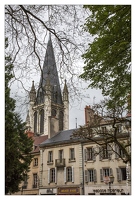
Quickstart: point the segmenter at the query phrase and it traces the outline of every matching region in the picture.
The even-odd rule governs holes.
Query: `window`
[[[55,168],[51,168],[53,169],[50,169],[50,182],[55,182]]]
[[[115,158],[124,158],[125,156],[125,155],[121,148],[116,144],[115,145]]]
[[[107,131],[106,127],[101,127],[102,131],[102,133],[106,133]]]
[[[41,135],[44,131],[44,112],[43,108],[40,112],[40,133]]]
[[[74,182],[74,167],[73,166],[71,167],[64,167],[64,182]]]
[[[103,177],[114,175],[113,174],[112,168],[102,168],[104,169],[100,169],[100,181],[102,182],[103,181]]]
[[[33,162],[33,166],[38,166],[38,158],[34,158]]]
[[[70,160],[75,160],[75,153],[74,148],[70,148]]]
[[[48,154],[48,161],[46,162],[51,163],[53,162],[53,151],[49,151]]]
[[[55,109],[52,109],[51,113],[52,117],[55,117],[57,113]]]
[[[63,130],[63,112],[61,110],[59,113],[59,129],[60,131]]]
[[[84,160],[87,161],[93,160],[94,162],[96,159],[96,157],[94,152],[94,148],[93,147],[89,147],[89,148],[84,149]]]
[[[37,188],[38,184],[37,185],[38,181],[38,177],[37,174],[33,174],[33,188]]]
[[[93,148],[87,148],[87,160],[93,160]]]
[[[59,156],[60,162],[62,162],[63,156],[63,150],[59,150]]]
[[[93,182],[94,181],[93,170],[89,170],[89,182]]]
[[[96,178],[97,180],[96,175],[96,170],[94,169],[87,169],[89,170],[85,170],[85,182],[96,182],[97,181]]]
[[[102,150],[102,155],[103,159],[108,159],[108,152],[107,147],[103,147]]]
[[[126,179],[126,167],[119,167],[121,168],[116,168],[117,174],[117,180],[120,181],[125,181]]]
[[[71,167],[67,167],[67,182],[72,182],[72,168]]]
[[[52,169],[48,168],[48,183],[52,183],[50,182],[55,183],[57,183],[57,168],[56,167],[54,168],[50,168]]]
[[[104,177],[109,176],[110,176],[110,171],[108,167],[107,169],[103,169],[103,176],[106,176]]]
[[[112,152],[111,149],[110,145],[105,145],[107,146],[101,147],[99,149],[99,158],[100,160],[105,159],[111,159]]]

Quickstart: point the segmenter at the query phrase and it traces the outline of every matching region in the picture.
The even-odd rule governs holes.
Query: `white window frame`
[[[64,183],[69,182],[74,182],[74,167],[72,166],[68,166],[70,167],[64,167]]]
[[[70,160],[75,160],[75,149],[74,148],[70,148]]]
[[[96,169],[88,169],[86,170],[85,171],[85,182],[97,182]],[[90,172],[91,174],[91,179],[90,176]]]
[[[103,182],[103,177],[108,176],[112,176],[113,174],[113,172],[112,168],[106,167],[101,169],[100,170],[100,181]]]
[[[33,164],[34,168],[36,166],[38,166],[38,158],[34,158],[33,160]]]
[[[38,186],[38,175],[39,174],[35,173],[33,175],[33,186],[36,186],[34,187],[32,188],[37,188]]]
[[[48,151],[48,163],[52,163],[53,161],[53,151]]]

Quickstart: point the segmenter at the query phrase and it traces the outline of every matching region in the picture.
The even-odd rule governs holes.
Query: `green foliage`
[[[24,133],[25,131],[25,125],[22,121],[20,117],[16,112],[15,114],[15,101],[14,99],[10,97],[10,92],[9,83],[10,81],[13,77],[12,71],[13,69],[13,65],[11,61],[11,58],[8,56],[9,57],[5,57],[5,193],[13,193],[18,191],[20,182],[24,179],[24,174],[25,174],[29,171],[29,167],[32,157],[30,153],[32,150],[33,143],[32,139],[28,138],[28,136]],[[6,45],[7,41],[7,39],[5,43]],[[4,46],[7,47],[7,45]]]
[[[91,43],[83,56],[85,61],[84,72],[80,76],[82,79],[91,81],[89,87],[102,89],[103,96],[108,96],[116,102],[119,102],[119,104],[126,103],[127,99],[127,95],[131,93],[131,68],[130,70],[131,64],[131,5],[98,5],[92,6],[88,5],[84,6],[84,7],[90,10],[90,16],[86,20],[84,27],[84,29],[90,33],[94,38],[93,42]]]

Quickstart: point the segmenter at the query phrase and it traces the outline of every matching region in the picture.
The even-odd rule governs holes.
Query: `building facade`
[[[73,130],[65,130],[67,131],[62,131],[53,137],[40,144],[40,148],[42,153],[41,156],[41,162],[42,160],[41,167],[42,165],[40,172],[41,176],[40,177],[40,183],[39,194],[42,195],[54,194],[57,195],[78,195],[83,194],[83,172],[82,167],[83,163],[82,156],[82,146],[80,141],[75,140],[71,141],[70,138],[71,133],[72,134]]]
[[[114,195],[118,195],[131,194],[130,177],[130,166],[127,166],[119,157],[116,152],[121,153],[120,149],[117,150],[117,146],[114,145],[115,152],[109,150],[104,148],[101,153],[97,154],[98,146],[95,142],[76,140],[70,138],[75,130],[68,130],[66,131],[62,131],[52,138],[51,138],[40,144],[40,148],[42,152],[41,156],[42,164],[41,162],[40,178],[39,195],[46,195],[50,194],[61,195],[107,195],[111,194]],[[114,182],[109,185],[109,179],[110,175],[114,177]],[[127,137],[124,133],[124,136],[119,139],[126,140]],[[127,174],[127,170],[129,170],[129,174]],[[96,138],[99,140],[100,138]]]

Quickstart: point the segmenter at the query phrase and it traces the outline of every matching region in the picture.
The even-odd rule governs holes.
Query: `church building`
[[[32,85],[29,95],[30,95],[30,99],[29,108],[26,120],[27,126],[34,134],[38,136],[43,135],[48,135],[48,139],[54,136],[58,131],[67,130],[69,129],[69,95],[67,85],[65,80],[63,91],[63,95],[61,91],[60,85],[57,68],[55,59],[53,47],[51,38],[51,34],[49,37],[43,67],[41,74],[38,90],[36,91],[33,80]]]

